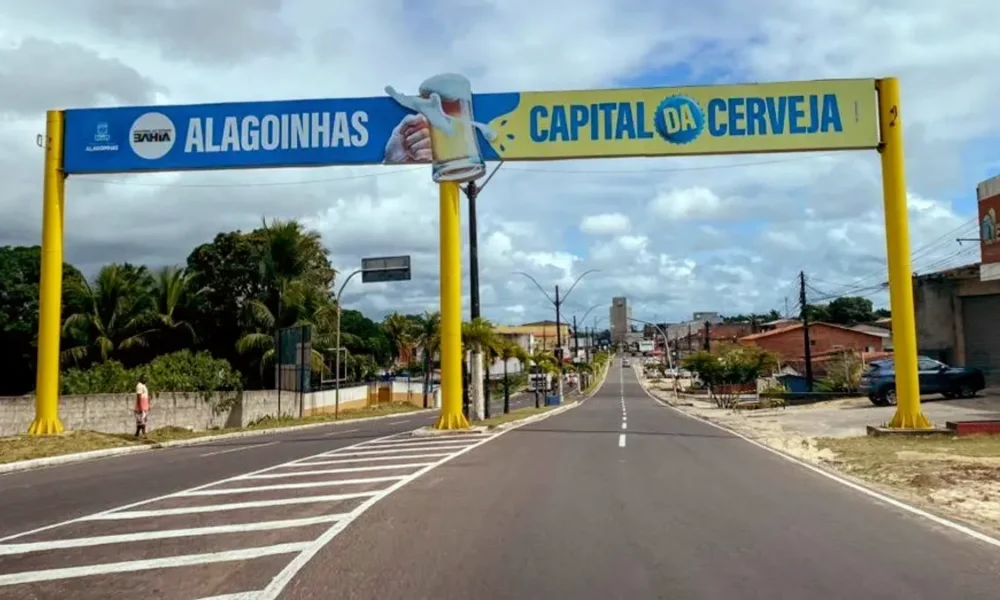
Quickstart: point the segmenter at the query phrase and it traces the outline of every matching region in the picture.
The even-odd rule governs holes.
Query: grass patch
[[[952,437],[939,436],[921,437],[891,436],[853,438],[821,438],[817,440],[818,448],[832,451],[837,457],[827,460],[844,471],[870,481],[920,490],[930,490],[953,485],[962,481],[996,481],[1000,472],[1000,436],[974,436]]]
[[[37,437],[21,436],[0,438],[0,464],[128,446],[159,444],[172,441],[191,439],[237,432],[281,428],[316,423],[334,422],[334,415],[330,413],[301,418],[283,417],[279,419],[266,417],[251,424],[246,428],[220,428],[204,430],[193,430],[177,427],[165,427],[150,431],[146,440],[137,440],[129,433],[111,434],[86,431],[70,432],[56,436]],[[413,412],[421,409],[407,403],[391,403],[358,409],[340,410],[339,421]]]
[[[474,423],[474,425],[479,426],[495,427],[501,424],[507,423],[523,419],[534,415],[544,413],[556,407],[554,406],[544,406],[537,408],[532,407],[517,409],[505,414],[503,414],[480,421]]]
[[[139,444],[133,440],[125,439],[119,435],[83,431],[63,434],[58,436],[36,437],[23,436],[0,438],[0,464],[66,454],[76,453],[135,445]]]

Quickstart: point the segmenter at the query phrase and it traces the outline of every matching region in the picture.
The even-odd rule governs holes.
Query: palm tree
[[[428,400],[432,369],[432,360],[434,356],[440,349],[440,312],[425,312],[420,320],[416,331],[415,342],[423,349],[424,371],[423,402],[424,409],[428,407]]]
[[[151,294],[151,304],[147,311],[141,315],[139,320],[146,329],[135,337],[142,340],[142,345],[150,345],[154,340],[158,340],[157,351],[168,352],[183,346],[186,342],[195,343],[199,339],[191,323],[182,317],[200,291],[194,291],[192,277],[185,269],[176,267],[164,267],[155,273],[152,279]]]
[[[527,361],[527,353],[521,346],[510,340],[505,340],[499,346],[499,357],[503,362],[504,414],[509,413],[510,408],[509,406],[510,396],[508,372],[508,362],[513,359],[517,359],[523,363]]]
[[[63,323],[63,334],[72,344],[61,353],[64,360],[72,360],[78,363],[86,359],[103,362],[109,359],[116,351],[143,345],[144,341],[141,337],[134,335],[151,303],[149,274],[145,267],[137,267],[127,264],[110,264],[103,267],[92,284],[83,279],[72,280],[65,293],[75,299],[71,304],[85,308],[67,316]]]
[[[548,375],[554,367],[555,357],[548,351],[544,349],[536,349],[528,356],[534,367]],[[539,392],[537,386],[534,386],[535,398],[535,407],[539,409],[540,405]]]
[[[397,363],[408,358],[415,338],[413,323],[405,316],[397,312],[393,313],[385,317],[382,324],[383,328],[392,342],[396,352],[395,362]]]
[[[490,321],[481,317],[478,317],[468,322],[463,322],[461,334],[462,338],[463,352],[486,353],[496,345],[498,339],[494,327]],[[488,398],[486,411],[488,411]]]
[[[317,290],[302,281],[290,281],[284,288],[278,306],[282,307],[282,312],[276,316],[266,302],[258,299],[251,300],[247,305],[247,321],[255,330],[243,335],[236,343],[236,349],[240,354],[257,353],[261,372],[275,360],[275,331],[282,321],[293,326],[311,326],[316,334],[317,344],[313,345],[311,352],[311,365],[314,370],[325,370],[323,354],[316,346],[323,348],[329,345],[330,322],[335,323],[335,310],[329,302],[323,303],[317,296]]]

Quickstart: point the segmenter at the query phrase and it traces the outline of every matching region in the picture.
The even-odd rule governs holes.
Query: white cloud
[[[711,219],[720,220],[726,218],[725,202],[711,190],[704,187],[694,187],[685,189],[672,189],[661,191],[654,197],[650,206],[654,213],[665,220],[672,221]]]
[[[364,3],[276,0],[245,0],[237,11],[218,2],[96,0],[5,2],[0,21],[0,142],[6,151],[0,157],[0,244],[35,244],[40,238],[41,153],[34,143],[48,108],[75,105],[202,102],[379,95],[387,83],[406,90],[432,71],[466,72],[479,91],[612,87],[652,69],[660,73],[647,81],[682,84],[688,76],[715,83],[899,75],[903,92],[911,235],[917,271],[979,258],[975,245],[958,246],[953,239],[975,235],[971,189],[978,178],[994,173],[1000,125],[991,99],[1000,97],[1000,39],[992,25],[1000,20],[1000,4],[909,0],[819,2],[712,0],[663,8],[636,0],[583,0],[570,11],[554,0],[441,0],[432,4],[379,0]],[[798,271],[806,271],[822,291],[860,291],[884,302],[876,286],[885,276],[885,245],[879,163],[874,151],[743,157],[705,157],[506,164],[483,191],[479,203],[481,281],[484,315],[507,323],[551,316],[551,305],[532,283],[514,271],[528,271],[551,295],[556,284],[564,292],[587,269],[600,269],[579,282],[566,304],[569,315],[626,294],[640,318],[681,319],[694,310],[740,311],[782,309]],[[255,227],[263,217],[300,217],[321,232],[339,270],[350,272],[367,253],[408,253],[414,257],[414,281],[404,284],[347,287],[347,299],[363,311],[424,310],[438,301],[437,194],[425,171],[371,167],[70,178],[67,201],[67,259],[91,273],[106,260],[175,264],[218,231]],[[603,307],[587,318],[607,318]]]
[[[580,225],[580,229],[582,232],[594,235],[618,235],[627,233],[630,229],[630,222],[629,217],[621,213],[616,212],[614,213],[606,213],[595,215],[589,215],[583,218]]]

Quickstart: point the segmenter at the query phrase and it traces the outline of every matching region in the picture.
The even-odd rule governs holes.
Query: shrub
[[[106,361],[85,370],[69,369],[62,375],[62,390],[64,394],[126,393],[133,391],[137,380],[142,377],[153,395],[168,392],[191,392],[200,394],[206,401],[215,400],[215,409],[221,411],[229,409],[237,400],[241,386],[240,374],[233,370],[227,361],[215,358],[206,352],[192,353],[188,349],[174,353],[160,356],[147,364],[128,369],[116,361]]]
[[[700,351],[685,358],[682,363],[684,368],[696,373],[710,391],[718,406],[728,408],[734,404],[739,394],[740,388],[756,382],[758,378],[773,371],[777,364],[777,359],[774,354],[752,346],[730,346],[721,348],[714,352]]]

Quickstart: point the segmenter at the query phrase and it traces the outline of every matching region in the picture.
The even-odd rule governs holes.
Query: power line
[[[114,180],[81,176],[72,178],[73,182],[95,183],[121,186],[136,187],[175,188],[243,188],[309,185],[388,176],[422,171],[427,167],[418,167],[405,169],[389,170],[375,173],[361,174],[340,177],[295,181],[268,182],[230,183],[160,183]]]
[[[241,183],[161,183],[107,179],[88,176],[77,176],[72,180],[86,183],[133,187],[176,188],[245,188],[313,185],[352,180],[373,178],[425,171],[429,166],[421,165],[413,167],[393,170],[383,170],[371,173],[296,181],[255,182]],[[523,168],[507,166],[504,169],[527,173],[550,174],[599,175],[658,173],[672,173],[677,172],[719,170],[797,162],[834,156],[831,153],[791,158],[744,162],[739,163],[659,169],[599,170],[560,169],[547,167],[543,168]]]

